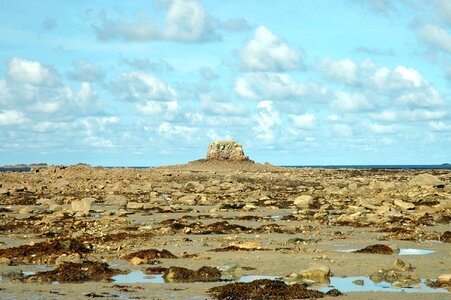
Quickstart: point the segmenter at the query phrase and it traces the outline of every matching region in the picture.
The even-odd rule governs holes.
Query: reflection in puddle
[[[283,278],[279,276],[261,275],[249,275],[245,276],[241,276],[237,281],[234,282],[241,282],[246,283],[251,282],[255,280],[265,279],[274,280]]]
[[[400,251],[399,255],[424,255],[436,252],[437,251],[423,249],[419,249],[401,248]]]
[[[141,271],[132,271],[131,273],[118,275],[112,277],[115,283],[165,283],[165,282],[162,275],[149,275],[145,274]]]
[[[279,220],[283,218],[284,217],[292,215],[288,213],[286,213],[284,214],[273,215],[272,214],[271,219],[275,220]]]
[[[421,249],[405,248],[401,248],[399,253],[397,254],[400,255],[425,255],[430,254],[435,252],[437,252],[433,250]],[[360,249],[344,249],[342,250],[334,250],[338,252],[350,253]]]
[[[437,288],[437,289],[426,286],[423,279],[418,286],[420,287],[414,287],[404,288],[394,287],[386,282],[382,282],[376,283],[372,281],[367,277],[361,276],[354,276],[352,277],[330,277],[330,283],[328,287],[319,288],[320,291],[326,292],[333,287],[343,292],[366,292],[370,291],[379,292],[397,292],[430,293],[448,293],[447,289]],[[363,280],[364,284],[360,286],[352,282],[358,280]]]

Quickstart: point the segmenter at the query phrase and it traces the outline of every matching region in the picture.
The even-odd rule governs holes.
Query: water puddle
[[[155,284],[158,283],[165,283],[163,276],[158,274],[154,275],[149,275],[145,274],[141,271],[132,271],[131,273],[118,275],[112,277],[115,283],[151,283]]]
[[[429,288],[422,279],[418,286],[412,287],[393,287],[390,283],[386,282],[382,282],[376,283],[372,281],[367,277],[362,276],[342,277],[337,277],[333,276],[335,277],[330,277],[330,282],[327,287],[317,288],[324,293],[333,288],[335,288],[343,292],[367,292],[371,291],[376,292],[400,292],[423,293],[449,293],[446,289],[440,288]],[[354,283],[356,280],[363,281],[363,284],[361,285]]]
[[[399,253],[397,254],[400,255],[425,255],[437,252],[433,250],[422,249],[406,248],[401,248]],[[359,249],[355,248],[357,249],[350,249],[334,250],[338,252],[351,253]]]
[[[286,213],[284,214],[272,215],[271,218],[273,220],[279,220],[283,218],[284,217],[292,215],[288,213]]]
[[[279,276],[261,275],[245,275],[247,276],[242,276],[237,280],[233,282],[239,282],[246,283],[251,282],[255,280],[265,279],[274,280],[283,278]]]

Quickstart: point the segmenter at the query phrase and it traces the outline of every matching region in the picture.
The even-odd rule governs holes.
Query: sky
[[[114,1],[0,0],[0,165],[24,163],[74,164],[79,163],[106,166],[153,166],[183,163],[205,157],[208,143],[215,140],[234,140],[243,145],[246,155],[257,162],[287,165],[437,164],[451,162],[451,0],[283,0],[279,1],[259,0],[154,0]]]

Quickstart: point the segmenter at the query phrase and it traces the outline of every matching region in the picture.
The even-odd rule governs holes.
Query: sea
[[[443,164],[439,165],[303,165],[299,166],[295,165],[284,165],[281,167],[296,168],[333,169],[382,169],[405,170],[451,170],[451,164]],[[8,172],[6,171],[15,172],[28,172],[32,170],[32,168],[28,167],[8,168],[10,167],[0,167],[0,172]],[[131,167],[106,167],[109,168],[127,168],[140,169],[151,168],[144,166],[133,166]]]

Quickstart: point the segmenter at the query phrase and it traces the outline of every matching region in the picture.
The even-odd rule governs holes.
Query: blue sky
[[[235,140],[243,144],[246,154],[256,161],[287,165],[372,164],[429,164],[451,162],[451,1],[443,0],[361,0],[209,1],[183,0],[111,1],[0,1],[0,164],[44,162],[55,164],[85,163],[112,166],[150,166],[181,163],[204,157],[209,141],[222,139]]]

